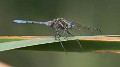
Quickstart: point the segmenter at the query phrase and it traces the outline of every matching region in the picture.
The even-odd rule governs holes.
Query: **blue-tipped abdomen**
[[[12,22],[17,23],[26,23],[26,21],[24,20],[15,20]]]

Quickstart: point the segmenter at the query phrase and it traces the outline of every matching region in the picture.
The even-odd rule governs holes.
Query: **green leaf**
[[[68,53],[69,52],[77,52],[84,51],[82,52],[89,51],[94,51],[98,52],[101,51],[101,52],[110,50],[110,53],[112,49],[112,52],[115,50],[119,51],[120,49],[120,40],[119,36],[114,36],[116,37],[112,36],[76,36],[74,37],[70,37],[66,39],[65,39],[62,37],[60,38],[64,46]],[[55,41],[55,39],[50,37],[48,38],[41,38],[38,36],[37,38],[37,36],[34,38],[28,39],[22,38],[24,39],[17,38],[19,39],[6,39],[6,42],[5,39],[0,39],[0,51],[4,51],[13,49],[18,50],[30,50],[45,51],[64,51],[60,44],[60,43],[61,42]],[[79,41],[81,44],[83,48],[79,47],[79,45],[76,40],[77,39],[79,39]],[[110,40],[111,37],[114,40]],[[115,39],[116,38],[118,39]]]
[[[24,39],[9,39],[1,38],[0,41],[0,43],[13,41],[19,41]]]

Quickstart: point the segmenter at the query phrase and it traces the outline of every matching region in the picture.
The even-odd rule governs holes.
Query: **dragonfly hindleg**
[[[67,55],[67,52],[61,40],[60,39],[61,35],[59,34],[58,29],[55,28],[55,40],[57,40],[61,43],[60,44],[64,50]]]

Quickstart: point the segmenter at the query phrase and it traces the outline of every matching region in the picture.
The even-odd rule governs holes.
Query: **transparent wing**
[[[87,36],[88,35],[98,35],[102,34],[100,30],[96,28],[87,26],[84,26],[78,23],[73,23],[75,24],[73,28],[69,29],[69,32],[75,36],[79,36],[83,35]]]

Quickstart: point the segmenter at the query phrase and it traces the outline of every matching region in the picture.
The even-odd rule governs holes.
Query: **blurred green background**
[[[45,21],[51,20],[55,18],[62,17],[68,19],[70,19],[81,24],[98,28],[99,29],[104,33],[102,34],[120,34],[120,18],[120,1],[118,0],[73,0],[75,1],[71,0],[0,0],[0,35],[45,35],[49,32],[48,28],[44,26],[40,25],[27,25],[17,24],[13,24],[12,21],[16,19],[28,20]],[[46,32],[47,30],[47,33]]]
[[[38,25],[34,24],[35,25],[30,25],[24,24],[26,25],[20,24],[16,24],[12,23],[13,20],[18,19],[27,20],[46,21],[51,20],[55,18],[61,17],[75,21],[81,23],[81,24],[90,26],[95,27],[101,30],[103,33],[104,34],[108,35],[109,34],[120,34],[120,0],[0,0],[0,35],[46,35],[50,34],[47,32],[51,32],[51,31],[47,29],[49,28],[42,25]],[[81,67],[120,67],[119,61],[120,63],[120,58],[119,54],[110,54],[86,53],[67,53],[70,55],[67,55],[63,52],[55,52],[29,51],[8,51],[4,52],[1,52],[0,55],[0,61],[7,63],[16,67]]]

